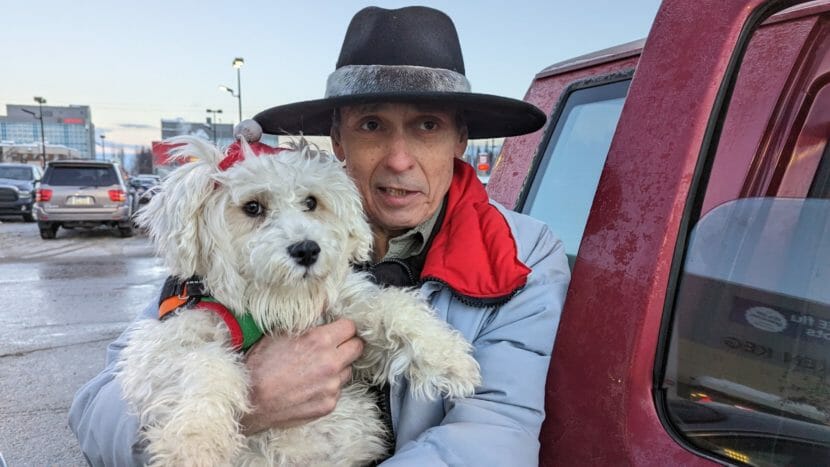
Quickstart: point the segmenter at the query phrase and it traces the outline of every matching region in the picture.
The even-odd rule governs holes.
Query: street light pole
[[[102,160],[106,161],[105,144],[105,140],[106,136],[103,134],[102,134],[98,137],[100,137],[102,146]]]
[[[242,110],[241,87],[241,75],[240,70],[245,61],[241,58],[237,56],[232,63],[233,67],[237,69],[237,89],[235,93],[233,88],[229,88],[228,86],[220,85],[219,88],[220,90],[225,91],[229,93],[238,100],[238,114],[239,122],[243,121],[242,120]]]
[[[42,108],[42,104],[46,103],[46,99],[38,96],[34,97],[34,99],[39,105],[39,113],[36,117],[34,112],[24,109],[20,110],[31,115],[40,121],[41,145],[41,162],[42,168],[45,168],[46,163],[45,142],[44,129]]]
[[[240,123],[242,120],[242,108],[241,85],[241,68],[244,63],[244,59],[240,57],[237,57],[233,60],[232,65],[237,71],[237,88],[238,110],[238,116]]]
[[[211,125],[212,132],[213,136],[213,143],[217,145],[216,124],[216,114],[220,114],[223,112],[222,109],[218,109],[214,110],[210,109],[207,109],[206,112],[212,114]]]
[[[39,104],[39,116],[41,131],[41,148],[42,164],[42,168],[45,168],[46,162],[45,164],[46,157],[45,146],[44,125],[43,121],[42,104],[46,103],[46,99],[35,95],[34,100]]]

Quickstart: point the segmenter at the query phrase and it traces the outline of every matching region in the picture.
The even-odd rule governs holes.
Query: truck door
[[[739,69],[714,156],[704,165],[700,184],[691,197],[690,231],[674,301],[665,370],[657,395],[670,427],[682,442],[699,453],[751,465],[827,465],[830,461],[830,145],[830,4],[796,8],[774,17],[753,33]]]

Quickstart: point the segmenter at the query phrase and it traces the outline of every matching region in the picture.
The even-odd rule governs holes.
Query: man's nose
[[[391,138],[389,142],[387,155],[384,162],[389,169],[395,172],[403,172],[412,168],[416,162],[411,151],[411,144],[406,135],[401,132],[396,132]]]

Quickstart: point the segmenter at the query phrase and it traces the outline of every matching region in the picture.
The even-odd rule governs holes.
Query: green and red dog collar
[[[224,321],[231,335],[231,344],[235,350],[245,352],[263,337],[264,333],[257,324],[250,313],[236,314],[210,296],[202,295],[203,291],[201,281],[192,278],[181,283],[177,278],[170,277],[165,283],[159,305],[159,319],[163,320],[173,315],[174,311],[185,307],[214,312]]]

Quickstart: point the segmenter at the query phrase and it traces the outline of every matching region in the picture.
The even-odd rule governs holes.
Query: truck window
[[[766,25],[753,34],[740,67],[705,186],[697,188],[697,200],[672,307],[672,322],[660,392],[669,423],[692,448],[734,463],[753,465],[826,465],[830,459],[830,198],[830,133],[830,84],[830,23],[825,12]]]
[[[532,172],[532,182],[521,211],[549,224],[562,239],[572,268],[579,247],[584,229],[610,145],[622,108],[631,79],[617,81],[574,90],[567,94],[558,119],[549,136],[536,170]]]

